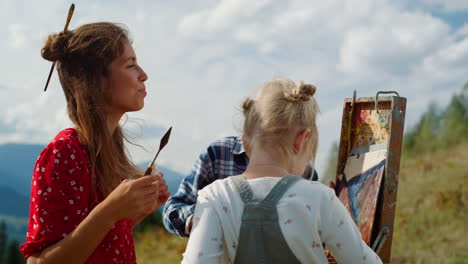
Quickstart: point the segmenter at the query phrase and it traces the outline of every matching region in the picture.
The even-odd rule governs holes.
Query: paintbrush
[[[154,158],[150,164],[148,166],[144,174],[146,177],[146,175],[150,175],[154,168],[154,163],[160,152],[165,146],[168,143],[172,128],[171,126],[162,138],[160,142],[159,150],[157,152]]]
[[[75,6],[74,4],[70,4],[72,5],[70,6],[66,22],[64,28],[64,32],[68,30],[68,26],[73,15]],[[51,67],[47,80],[46,84],[44,88],[44,92],[46,91],[52,75],[56,62],[54,61]]]

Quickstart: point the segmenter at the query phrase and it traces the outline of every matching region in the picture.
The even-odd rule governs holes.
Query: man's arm
[[[190,173],[183,179],[177,192],[169,198],[165,205],[163,212],[163,223],[167,230],[181,237],[188,237],[187,223],[190,219],[194,212],[197,199],[197,193],[200,187],[199,183],[201,181],[214,178],[213,173],[213,168],[211,158],[207,151],[204,151],[199,157]]]

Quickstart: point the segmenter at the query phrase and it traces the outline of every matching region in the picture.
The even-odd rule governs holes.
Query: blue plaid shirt
[[[242,174],[246,170],[248,163],[248,158],[242,145],[242,141],[240,137],[225,137],[214,142],[204,151],[200,155],[191,171],[182,181],[177,192],[169,198],[164,207],[163,212],[163,223],[167,230],[179,236],[184,237],[188,236],[185,232],[187,219],[194,213],[198,190],[202,189],[206,186],[218,179],[222,179],[230,176]],[[306,170],[304,177],[310,179],[310,170]],[[311,180],[317,180],[318,176],[315,170]]]

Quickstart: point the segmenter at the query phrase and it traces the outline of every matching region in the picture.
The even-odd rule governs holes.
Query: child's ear
[[[311,130],[309,129],[302,129],[304,130],[300,130],[296,133],[293,144],[293,153],[296,154],[300,153],[304,147],[306,140],[311,134]]]
[[[245,152],[249,158],[251,153],[250,140],[245,136],[246,135],[242,136],[242,142]]]

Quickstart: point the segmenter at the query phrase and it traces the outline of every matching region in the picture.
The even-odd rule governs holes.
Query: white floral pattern
[[[43,250],[50,245],[64,238],[74,230],[96,204],[91,195],[91,179],[88,159],[85,148],[79,142],[75,129],[65,129],[57,135],[56,139],[45,148],[39,156],[33,173],[30,206],[30,216],[26,241],[20,248],[21,252],[27,257]],[[131,219],[122,219],[114,224],[114,228],[109,232],[85,263],[136,263],[132,232]]]
[[[339,263],[382,263],[379,257],[367,246],[348,212],[336,197],[333,190],[319,183],[303,184],[304,180],[290,187],[289,191],[280,199],[277,206],[280,226],[282,232],[291,250],[302,263],[328,263],[322,243],[325,243]],[[243,203],[231,180],[227,178],[215,182],[198,192],[198,198],[194,215],[195,219],[190,237],[182,263],[233,263],[235,258],[243,210]],[[256,199],[264,199],[280,178],[264,177],[248,181]]]

